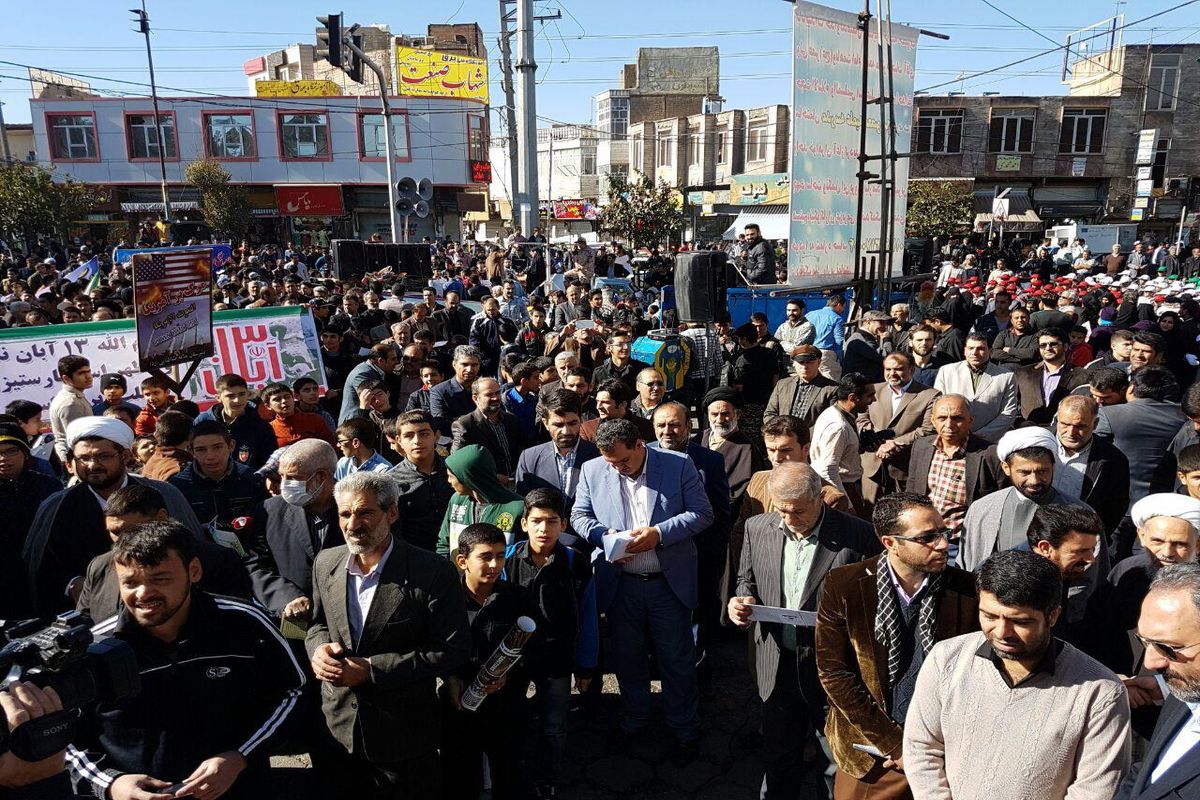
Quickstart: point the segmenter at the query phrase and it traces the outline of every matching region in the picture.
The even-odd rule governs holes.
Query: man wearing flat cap
[[[883,381],[883,359],[892,349],[888,336],[892,317],[885,312],[872,310],[863,314],[859,321],[858,329],[845,340],[843,363],[843,373],[860,373],[876,384]]]
[[[764,412],[764,422],[778,415],[788,415],[797,417],[810,429],[818,417],[836,398],[838,382],[821,374],[820,369],[822,357],[821,351],[812,344],[797,346],[793,351],[792,360],[795,365],[796,374],[782,379],[774,387]]]
[[[66,443],[78,483],[47,497],[39,507],[31,525],[23,556],[32,589],[36,613],[40,616],[52,616],[73,607],[91,559],[109,549],[112,544],[105,526],[103,513],[109,496],[118,489],[130,484],[145,484],[158,490],[165,500],[169,517],[182,523],[199,539],[206,538],[186,498],[176,488],[166,483],[128,474],[127,465],[134,436],[129,426],[116,417],[83,417],[71,422],[66,431]]]
[[[1027,427],[1011,431],[1002,437],[997,447],[997,454],[1003,471],[1013,485],[978,499],[970,505],[965,519],[957,565],[972,572],[993,553],[1012,549],[1025,542],[1029,528],[1038,507],[1051,504],[1087,507],[1080,499],[1061,494],[1053,485],[1058,443],[1051,431],[1037,427]]]

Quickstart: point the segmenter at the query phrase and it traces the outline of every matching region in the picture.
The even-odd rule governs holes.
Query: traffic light
[[[315,56],[316,60],[327,60],[333,67],[341,67],[343,63],[342,44],[342,13],[325,16],[316,17],[321,26],[316,29],[316,38],[317,42]]]
[[[348,80],[362,84],[363,67],[363,63],[356,50],[347,48],[347,54],[345,70]],[[359,52],[364,48],[364,35],[357,33],[351,35],[350,39],[354,46]]]

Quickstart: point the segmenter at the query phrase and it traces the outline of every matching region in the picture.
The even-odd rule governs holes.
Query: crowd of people
[[[684,379],[633,358],[634,341],[670,321],[644,288],[671,283],[672,258],[663,251],[636,267],[620,247],[599,253],[581,241],[548,262],[536,238],[483,246],[431,241],[435,278],[409,298],[401,275],[334,280],[320,248],[238,248],[214,281],[223,307],[307,304],[320,332],[324,377],[252,387],[241,374],[221,375],[213,398],[179,399],[166,379],[94,374],[87,358],[66,355],[56,365],[62,386],[48,407],[18,399],[0,417],[0,619],[48,618],[75,609],[94,619],[93,635],[130,645],[142,676],[141,692],[84,709],[66,755],[41,766],[0,761],[0,783],[13,786],[67,767],[78,788],[117,800],[271,796],[269,755],[308,752],[320,792],[382,798],[567,797],[572,699],[596,697],[605,672],[616,674],[621,715],[605,747],[632,758],[665,726],[676,766],[692,764],[707,724],[705,698],[717,641],[746,638],[749,676],[760,697],[764,798],[1200,798],[1200,755],[1193,721],[1200,698],[1200,383],[1196,283],[1139,258],[1141,244],[1112,270],[1031,245],[1021,266],[952,247],[943,276],[886,309],[857,312],[835,291],[817,309],[794,297],[777,327],[765,316],[678,325],[691,362]],[[129,272],[114,264],[90,293],[62,276],[95,255],[84,250],[63,268],[50,256],[8,265],[2,290],[11,326],[128,316]],[[10,727],[61,705],[52,692],[21,681],[0,694]],[[537,626],[515,666],[499,677],[484,666],[522,617]],[[774,249],[754,227],[734,247],[746,273],[775,271]],[[597,288],[596,277],[637,271],[641,291],[619,294]]]

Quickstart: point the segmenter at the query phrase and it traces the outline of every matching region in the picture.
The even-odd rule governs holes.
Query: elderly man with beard
[[[971,504],[965,517],[958,560],[959,566],[973,571],[993,553],[1012,549],[1023,543],[1038,507],[1050,504],[1061,504],[1087,508],[1078,498],[1063,494],[1053,486],[1058,444],[1053,434],[1042,428],[1028,427],[1011,431],[1002,437],[996,452],[1003,471],[1013,485],[977,499]]]
[[[82,589],[88,564],[96,556],[110,549],[112,543],[106,530],[103,513],[109,496],[130,483],[147,485],[159,491],[164,499],[169,517],[184,524],[198,540],[204,538],[202,529],[185,497],[173,485],[128,474],[127,469],[134,436],[128,425],[114,417],[84,417],[73,422],[67,427],[66,440],[78,484],[50,495],[42,502],[31,524],[23,555],[38,616],[51,616],[72,608]]]
[[[113,545],[112,560],[120,590],[121,611],[94,626],[91,633],[102,643],[109,638],[122,641],[132,650],[141,678],[140,692],[118,699],[105,699],[85,713],[86,724],[67,753],[67,764],[77,778],[90,784],[96,795],[115,800],[139,800],[176,795],[200,798],[257,798],[271,795],[269,757],[296,732],[305,714],[299,698],[307,676],[272,623],[255,605],[209,593],[195,585],[204,577],[193,534],[172,520],[145,523],[123,533]]]
[[[695,438],[701,446],[717,452],[723,458],[732,502],[731,513],[736,517],[751,476],[764,466],[762,453],[747,435],[738,429],[739,411],[742,402],[741,395],[737,390],[727,387],[718,387],[705,394],[702,407],[708,422],[708,429]]]
[[[347,545],[321,551],[313,566],[313,620],[305,641],[314,674],[322,684],[321,698],[327,736],[313,754],[315,774],[327,797],[420,798],[439,796],[439,709],[435,683],[463,665],[471,647],[464,596],[452,563],[391,536],[391,527],[398,517],[398,489],[389,476],[359,471],[337,483],[335,493],[340,526]]]
[[[903,732],[904,768],[914,797],[965,800],[1064,800],[1068,798],[1110,798],[1130,767],[1129,705],[1126,692],[1114,673],[1073,646],[1054,637],[1052,631],[1061,613],[1062,579],[1059,568],[1047,559],[1023,551],[997,552],[982,564],[978,575],[980,631],[939,643],[929,652],[917,681]]]

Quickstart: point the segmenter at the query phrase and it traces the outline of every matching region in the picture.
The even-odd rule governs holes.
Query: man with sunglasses
[[[1022,418],[1027,423],[1039,425],[1049,424],[1056,412],[1060,401],[1074,389],[1088,381],[1085,372],[1067,364],[1067,346],[1065,337],[1055,328],[1038,331],[1037,340],[1041,361],[1034,365],[1015,369],[1015,380]]]
[[[1145,648],[1144,663],[1147,670],[1155,671],[1159,684],[1170,690],[1163,692],[1165,700],[1149,746],[1141,763],[1128,777],[1115,796],[1115,800],[1150,800],[1154,798],[1200,798],[1200,732],[1197,716],[1200,707],[1200,608],[1195,600],[1200,588],[1200,566],[1192,562],[1165,566],[1156,573],[1142,606],[1137,628],[1137,638]]]
[[[817,673],[830,705],[825,730],[837,769],[834,788],[834,800],[867,797],[885,800],[912,797],[905,774],[905,756],[902,746],[905,718],[921,666],[934,643],[979,629],[979,617],[973,576],[949,565],[949,547],[947,526],[928,497],[902,492],[880,498],[873,510],[872,522],[885,552],[882,556],[832,570],[826,577],[818,605],[815,638]]]

